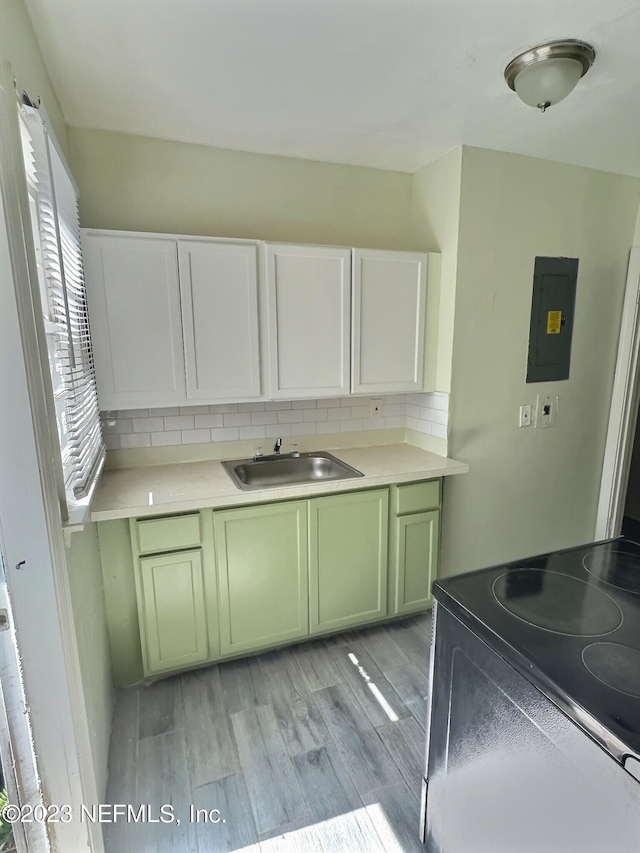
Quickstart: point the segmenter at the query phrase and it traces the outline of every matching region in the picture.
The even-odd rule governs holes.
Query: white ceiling
[[[72,126],[104,129],[234,149],[413,172],[460,144],[516,152],[640,177],[640,2],[636,0],[179,0],[25,0],[67,123]],[[523,105],[504,83],[503,71],[509,60],[526,48],[552,38],[579,38],[596,48],[596,63],[567,100],[543,113]]]

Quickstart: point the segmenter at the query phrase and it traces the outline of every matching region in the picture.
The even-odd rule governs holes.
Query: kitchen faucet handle
[[[281,449],[282,443],[282,438],[278,437],[275,442],[274,449],[274,454],[279,454]]]

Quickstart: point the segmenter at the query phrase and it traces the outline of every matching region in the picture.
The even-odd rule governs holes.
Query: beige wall
[[[11,63],[13,75],[16,78],[19,92],[26,90],[32,100],[41,97],[57,137],[63,149],[67,151],[67,127],[63,117],[57,97],[52,87],[33,29],[32,24],[22,0],[0,0],[0,59]]]
[[[447,481],[444,494],[442,568],[445,575],[589,541],[593,535],[629,248],[632,242],[640,193],[640,180],[482,149],[463,149],[461,207],[450,416],[449,453],[471,465],[470,474]],[[570,378],[565,382],[525,384],[534,260],[536,255],[579,257],[579,268]],[[537,393],[559,394],[560,403],[556,427],[547,430],[517,427],[519,405],[533,401]]]
[[[218,149],[109,132],[69,128],[71,168],[80,187],[80,216],[83,227],[253,238],[270,240],[411,249],[411,176],[402,173]]]
[[[450,392],[458,248],[462,158],[462,148],[458,148],[416,173],[412,178],[412,226],[413,238],[420,249],[441,253],[441,262],[439,286],[434,287],[430,280],[427,300],[426,389]]]
[[[640,246],[640,208],[639,206],[636,221],[635,233],[633,243],[634,247]]]
[[[96,524],[88,523],[82,532],[71,534],[71,545],[67,551],[67,560],[74,618],[80,663],[81,675],[89,725],[98,796],[103,798],[106,786],[113,697],[109,644],[107,634],[101,563],[98,545]]]

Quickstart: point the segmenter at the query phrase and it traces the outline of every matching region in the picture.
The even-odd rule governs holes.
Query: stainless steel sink
[[[222,465],[240,490],[256,490],[291,485],[363,477],[363,474],[327,452],[310,452],[297,455],[284,454],[280,457],[232,460],[223,461]]]

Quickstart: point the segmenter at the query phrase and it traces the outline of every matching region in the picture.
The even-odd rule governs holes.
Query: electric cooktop
[[[434,598],[460,619],[582,727],[620,762],[630,755],[640,758],[640,544],[624,539],[615,539],[502,565],[434,582]]]

